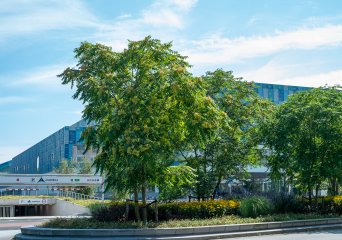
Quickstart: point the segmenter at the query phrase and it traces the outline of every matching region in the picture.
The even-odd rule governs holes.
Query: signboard
[[[28,198],[26,199],[19,199],[19,205],[32,205],[47,204],[47,199],[35,198]]]
[[[97,175],[75,174],[4,174],[0,176],[0,185],[5,186],[21,186],[19,185],[28,186],[80,186],[99,185],[103,185],[103,177]]]

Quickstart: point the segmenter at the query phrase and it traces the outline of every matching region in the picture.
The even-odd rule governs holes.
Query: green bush
[[[292,195],[280,194],[272,198],[272,203],[274,207],[274,212],[277,213],[304,213],[306,212],[306,208],[304,202]]]
[[[251,196],[253,197],[249,197],[242,200],[239,208],[241,216],[246,217],[251,217],[255,218],[260,216],[265,215],[272,213],[273,209],[273,207],[270,202],[269,200],[264,197],[256,196]]]
[[[221,200],[217,201],[197,202],[185,202],[163,203],[158,204],[158,212],[159,220],[188,219],[200,219],[205,218],[220,217],[225,215],[236,214],[239,204],[237,201],[231,200]],[[93,218],[99,221],[111,221],[120,222],[124,220],[126,216],[124,216],[126,207],[125,202],[112,202],[108,204],[92,204],[90,207],[91,214]],[[129,211],[128,220],[132,222],[135,218],[134,209],[134,204],[129,202]],[[155,217],[155,210],[153,206],[148,207],[148,219],[152,221]],[[139,209],[142,211],[142,208]]]
[[[123,221],[125,216],[124,217],[126,207],[125,206],[125,202],[110,202],[112,203],[104,204],[98,203],[90,205],[89,207],[91,214],[91,216],[95,219],[99,221],[112,221],[119,222]],[[132,207],[130,203],[130,208],[134,208]]]
[[[182,219],[199,219],[206,218],[219,217],[232,214],[237,214],[237,211],[239,203],[234,200],[220,200],[216,201],[196,202],[192,202],[170,203],[160,204],[158,209],[159,213],[159,220]]]

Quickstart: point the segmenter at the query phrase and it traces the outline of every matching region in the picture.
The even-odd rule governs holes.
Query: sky
[[[164,42],[173,42],[173,49],[188,57],[189,63],[193,66],[190,70],[196,77],[219,68],[233,71],[236,77],[241,77],[248,81],[316,87],[320,86],[342,84],[342,1],[338,0],[200,0],[36,0],[0,0],[0,163],[12,158],[64,126],[68,126],[81,119],[83,107],[79,101],[72,99],[73,90],[69,86],[63,85],[57,76],[66,68],[75,66],[76,62],[73,51],[82,42],[101,43],[112,47],[114,51],[122,51],[127,45],[127,40],[139,40],[149,35]]]

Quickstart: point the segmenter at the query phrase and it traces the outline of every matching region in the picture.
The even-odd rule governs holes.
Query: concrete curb
[[[172,228],[144,229],[57,229],[49,228],[27,227],[21,228],[21,234],[16,235],[16,239],[89,239],[142,239],[146,240],[149,239],[207,239],[222,238],[237,237],[261,235],[291,232],[307,231],[342,228],[342,218],[332,218],[330,219],[324,219],[304,220],[277,222],[272,222],[249,224],[221,225],[215,226],[194,227]]]

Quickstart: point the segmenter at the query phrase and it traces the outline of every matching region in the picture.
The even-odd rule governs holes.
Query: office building
[[[10,173],[26,174],[45,173],[51,172],[56,168],[58,168],[62,160],[80,160],[84,157],[93,160],[96,154],[96,153],[90,150],[86,153],[84,153],[85,149],[83,142],[80,140],[82,131],[87,127],[86,121],[82,120],[72,125],[64,127],[41,141],[13,158],[10,169]]]

